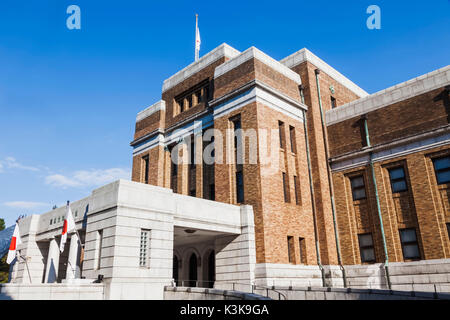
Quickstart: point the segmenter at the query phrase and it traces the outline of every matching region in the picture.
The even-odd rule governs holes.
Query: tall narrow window
[[[297,205],[301,204],[300,203],[299,194],[299,181],[297,176],[294,176],[294,180],[295,196],[295,200]]]
[[[193,99],[192,95],[188,95],[186,99],[187,101],[187,107],[188,109],[192,107],[193,105],[193,101],[192,97]]]
[[[149,182],[149,156],[147,155],[142,158],[143,160],[144,178],[144,183],[148,184]]]
[[[284,198],[285,202],[290,202],[289,187],[287,179],[287,177],[286,173],[283,172],[282,174],[283,184]]]
[[[280,121],[278,122],[279,132],[280,148],[283,149],[285,148],[285,139],[284,126],[284,122]]]
[[[146,267],[148,266],[149,238],[149,230],[143,230],[142,228],[140,236],[140,245],[139,262],[139,266],[142,267]]]
[[[95,266],[95,270],[99,270],[101,266],[102,247],[103,235],[103,230],[99,230],[97,231],[96,242],[96,250]]]
[[[195,152],[196,154],[194,139],[196,138],[193,136],[191,137],[190,150],[190,167],[192,170],[195,166]]]
[[[236,166],[235,167],[236,172],[235,176],[236,180],[236,199],[237,203],[244,203],[244,183],[242,158],[243,154],[242,145],[243,145],[242,141],[241,130],[241,124],[240,115],[232,120],[234,132],[234,146]]]
[[[447,226],[447,230],[449,239],[450,239],[450,223],[447,223],[446,226]]]
[[[353,177],[350,179],[351,183],[352,193],[353,199],[354,201],[364,199],[366,198],[366,194],[364,180],[363,176],[361,175],[362,176]]]
[[[446,157],[442,157],[434,159],[433,160],[434,167],[437,180],[438,184],[443,184],[450,183],[450,156],[444,156]]]
[[[289,126],[290,137],[291,151],[291,152],[296,153],[296,143],[295,128],[291,126]]]
[[[392,192],[395,193],[407,191],[407,183],[405,175],[404,168],[402,167],[397,167],[395,168],[389,169],[390,180],[391,184]]]
[[[215,184],[210,184],[209,189],[210,200],[215,200]]]
[[[244,190],[243,175],[242,171],[237,171],[236,174],[236,193],[237,203],[243,203],[244,201]]]
[[[368,233],[364,234],[360,234],[358,235],[360,251],[361,261],[364,262],[368,263],[372,263],[376,261],[374,248],[372,235],[371,233]]]
[[[300,237],[299,240],[299,251],[300,263],[305,264],[306,262],[306,248],[305,239]]]
[[[337,107],[336,100],[335,98],[331,96],[331,107],[332,109]]]
[[[404,259],[420,259],[420,253],[418,244],[417,239],[416,232],[414,228],[411,228],[407,229],[403,229],[399,230],[400,234],[400,238],[402,246],[403,255]]]
[[[177,189],[178,179],[177,174],[178,176],[178,166],[175,162],[178,160],[176,159],[172,159],[171,164],[171,188],[173,191],[173,192],[177,193]]]
[[[294,238],[291,236],[287,236],[288,252],[288,257],[289,263],[295,263],[294,248]]]

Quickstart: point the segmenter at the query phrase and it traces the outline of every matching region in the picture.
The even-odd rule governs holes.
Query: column
[[[68,258],[68,262],[66,270],[66,280],[75,279],[81,278],[80,277],[80,266],[79,264],[80,248],[78,235],[75,233],[71,235],[70,245]]]
[[[57,277],[59,264],[59,253],[60,255],[58,243],[54,237],[50,241],[47,261],[45,277],[44,283],[54,283],[57,281]]]

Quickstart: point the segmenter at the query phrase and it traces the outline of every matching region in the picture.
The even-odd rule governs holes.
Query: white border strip
[[[385,150],[379,151],[374,153],[373,158],[373,162],[378,162],[387,160],[422,151],[434,148],[441,146],[450,144],[450,133],[448,133],[443,135],[429,138],[400,146],[395,147]],[[369,155],[363,155],[356,158],[345,160],[338,161],[331,164],[332,171],[335,172],[342,171],[354,168],[365,165],[369,162]]]
[[[413,97],[445,86],[450,84],[450,65],[442,68],[386,89],[373,94],[365,98],[359,99],[326,112],[326,122],[328,126],[352,118],[393,104]]]
[[[293,71],[281,63],[254,47],[251,47],[239,55],[222,64],[215,69],[214,78],[217,78],[235,68],[247,61],[253,58],[258,60],[267,65],[276,71],[280,73],[299,84],[301,84],[301,80],[299,74]]]
[[[303,117],[302,110],[298,107],[288,103],[286,101],[282,100],[268,92],[260,88],[255,87],[237,96],[232,99],[220,104],[214,108],[214,119],[224,116],[253,102],[259,102],[298,121],[303,122]]]
[[[313,64],[318,68],[331,77],[343,85],[356,94],[360,97],[364,97],[369,95],[368,93],[328,64],[317,56],[307,49],[304,48],[300,50],[281,60],[280,62],[289,68],[293,69],[292,68],[306,61],[308,61]]]
[[[165,111],[166,107],[166,105],[164,100],[161,100],[157,102],[149,107],[138,113],[136,118],[136,122],[138,122],[148,117],[152,114],[160,110]]]
[[[208,53],[202,57],[197,61],[192,63],[183,69],[179,71],[169,78],[164,81],[162,89],[162,92],[164,92],[175,86],[188,78],[223,57],[233,58],[239,55],[241,52],[224,43],[219,46]]]

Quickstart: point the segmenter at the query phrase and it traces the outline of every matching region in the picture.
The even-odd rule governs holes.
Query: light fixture
[[[185,229],[184,231],[189,234],[192,234],[196,232],[198,230],[190,229]]]

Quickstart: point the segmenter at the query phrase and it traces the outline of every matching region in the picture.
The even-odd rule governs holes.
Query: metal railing
[[[227,290],[226,288],[225,287],[229,286],[230,288],[228,290],[237,291],[249,293],[249,288],[252,294],[256,294],[263,295],[268,298],[274,299],[274,295],[280,300],[288,300],[285,294],[273,288],[268,287],[264,286],[260,286],[250,283],[236,282],[232,282],[226,281],[217,283],[217,281],[199,280],[179,280],[172,283],[174,287],[191,287],[219,289]],[[216,288],[215,284],[220,285]],[[244,287],[244,289],[239,289]],[[269,293],[273,293],[272,295]]]

